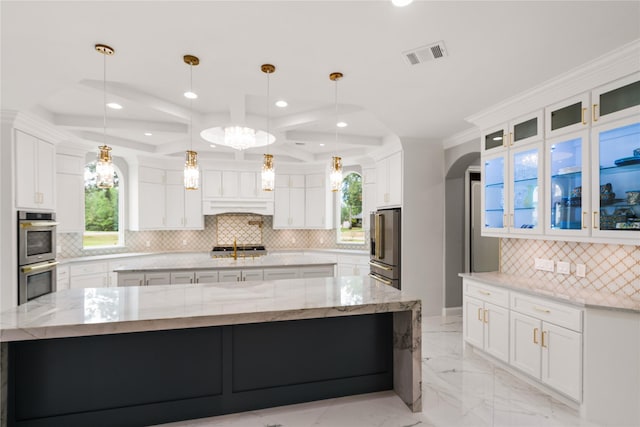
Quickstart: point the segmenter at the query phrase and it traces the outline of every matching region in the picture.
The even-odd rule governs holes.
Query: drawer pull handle
[[[487,296],[491,295],[491,293],[487,291],[479,290],[479,294],[480,293]]]
[[[542,331],[541,341],[541,345],[543,348],[547,348],[548,346],[549,345],[545,345],[545,334],[549,333],[546,331]]]
[[[478,320],[482,322],[483,321],[481,316],[482,310],[482,308],[478,308]]]
[[[483,315],[483,319],[484,323],[488,323],[487,315],[489,311],[490,310],[484,310]]]
[[[537,335],[538,333],[538,328],[534,328],[533,333],[533,343],[535,344],[539,344]]]
[[[543,307],[534,306],[533,308],[537,311],[546,313],[550,313],[552,312],[548,309],[542,308]]]

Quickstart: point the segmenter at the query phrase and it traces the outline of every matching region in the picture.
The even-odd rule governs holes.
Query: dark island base
[[[198,418],[363,393],[393,389],[393,313],[376,314],[174,330],[15,342],[8,344],[8,395],[7,426],[138,426]]]

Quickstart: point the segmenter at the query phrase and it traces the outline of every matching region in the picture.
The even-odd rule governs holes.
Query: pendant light
[[[190,110],[190,120],[189,124],[190,136],[190,148],[186,152],[184,170],[184,186],[186,190],[197,190],[199,187],[199,178],[200,174],[197,159],[197,152],[193,150],[192,143],[193,129],[192,118],[193,114],[192,107],[193,99],[197,98],[192,89],[192,72],[193,66],[199,65],[199,58],[192,55],[184,55],[183,58],[184,62],[190,66],[190,87],[188,92],[185,92],[185,97],[189,98]]]
[[[107,146],[106,141],[106,116],[107,112],[106,91],[106,57],[113,55],[115,53],[114,49],[106,45],[100,44],[96,44],[94,49],[104,55],[103,68],[103,106],[104,110],[103,119],[103,145],[98,148],[100,150],[96,164],[96,176],[97,186],[100,188],[112,188],[114,185],[113,175],[114,177],[114,169],[111,156],[111,147]]]
[[[273,191],[275,183],[275,172],[273,162],[273,155],[268,153],[268,144],[267,147],[267,152],[264,156],[261,177],[261,185],[263,191]],[[269,137],[270,115],[270,103],[269,99],[270,91],[270,76],[276,69],[274,65],[268,64],[263,64],[261,67],[261,71],[267,75],[267,137]]]
[[[331,161],[330,168],[330,187],[332,192],[336,192],[339,191],[342,183],[342,159],[338,156],[334,156]],[[335,111],[336,115],[335,136],[336,148],[338,141],[338,125],[337,127],[338,119],[338,82],[343,76],[343,74],[339,72],[330,73],[329,79],[335,82]]]

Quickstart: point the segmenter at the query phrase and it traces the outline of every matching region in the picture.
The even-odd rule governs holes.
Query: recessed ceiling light
[[[339,122],[335,125],[338,127],[343,128],[348,126],[349,125],[345,122]]]
[[[109,102],[111,103],[106,104],[109,108],[117,110],[119,110],[123,108],[122,105],[119,104],[114,102]]]
[[[288,103],[286,101],[282,100],[279,100],[275,102],[275,104],[277,107],[284,108],[288,106]]]
[[[195,93],[191,91],[188,91],[184,93],[184,96],[189,99],[197,99],[198,97],[199,96]]]
[[[323,143],[318,144],[322,147],[323,147],[326,145]]]
[[[212,148],[216,148],[216,145],[214,144],[210,144],[211,149]]]
[[[392,4],[397,7],[403,7],[408,5],[412,3],[414,1],[412,0],[392,0]]]
[[[154,135],[150,132],[145,132],[144,135],[147,136],[151,136]]]

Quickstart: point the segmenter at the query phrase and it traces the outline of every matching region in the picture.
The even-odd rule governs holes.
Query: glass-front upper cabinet
[[[510,162],[509,166],[510,176],[510,200],[508,218],[509,231],[513,233],[534,234],[540,233],[542,229],[542,208],[543,204],[542,193],[542,164],[541,142],[510,151]]]
[[[578,131],[585,129],[589,126],[590,122],[589,106],[589,93],[584,93],[545,108],[545,134],[547,138]]]
[[[593,125],[619,119],[626,117],[640,114],[640,72],[639,72],[598,88],[592,91],[592,119]]]
[[[489,233],[499,233],[505,231],[506,223],[506,206],[505,202],[506,186],[506,159],[505,154],[488,156],[483,159],[482,172],[481,174],[483,183],[482,194],[483,230]]]
[[[584,131],[545,141],[546,171],[546,213],[546,230],[547,234],[568,235],[588,235],[590,231],[589,207],[590,199],[588,152],[588,131]]]
[[[482,134],[482,146],[484,151],[495,150],[502,148],[504,149],[531,142],[535,139],[541,137],[542,132],[543,114],[543,110],[539,110],[515,119],[491,130]]]
[[[595,127],[592,131],[593,192],[592,197],[592,235],[636,239],[636,245],[640,240],[640,122],[636,116]]]

